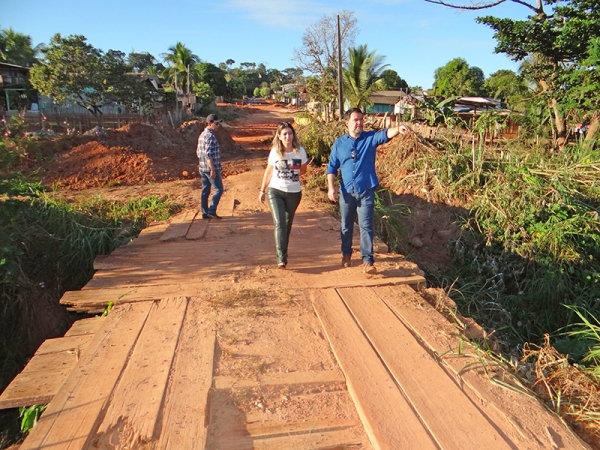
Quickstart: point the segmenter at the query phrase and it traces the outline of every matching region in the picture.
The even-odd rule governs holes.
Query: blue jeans
[[[373,250],[373,218],[375,199],[375,189],[370,189],[365,191],[357,193],[346,193],[340,192],[340,196],[339,200],[341,217],[341,249],[343,257],[352,255],[352,246],[354,223],[357,216],[360,230],[360,250],[363,263],[374,263]]]
[[[291,193],[272,188],[267,188],[267,196],[274,223],[274,233],[277,259],[278,263],[283,263],[287,264],[289,239],[296,210],[301,200],[302,192]]]
[[[210,178],[210,174],[208,173],[201,172],[202,189],[200,201],[201,205],[201,209],[203,217],[209,214],[216,215],[216,210],[221,197],[223,193],[223,186],[221,172],[217,170],[215,179]],[[211,191],[211,186],[214,190],[210,205],[208,205],[208,201]]]

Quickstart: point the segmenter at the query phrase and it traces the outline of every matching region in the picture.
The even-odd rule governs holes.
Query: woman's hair
[[[276,150],[276,152],[279,156],[283,158],[285,156],[286,150],[280,139],[280,134],[283,130],[287,128],[291,130],[293,134],[292,145],[294,153],[299,154],[300,144],[296,132],[292,125],[288,122],[281,122],[278,127],[273,140],[273,146]]]

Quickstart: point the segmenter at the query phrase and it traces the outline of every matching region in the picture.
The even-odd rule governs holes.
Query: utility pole
[[[343,99],[342,66],[342,61],[341,38],[340,21],[340,17],[341,16],[337,15],[337,23],[338,45],[338,84],[339,96],[338,100],[339,106],[339,120],[341,121],[343,118]]]

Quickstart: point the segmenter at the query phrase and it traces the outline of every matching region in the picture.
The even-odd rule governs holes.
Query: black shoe
[[[212,214],[211,215],[210,213],[206,215],[207,218],[214,219],[220,219],[218,220],[222,219],[222,217],[217,215],[216,213]]]
[[[208,219],[208,215],[204,214],[203,213],[202,218],[203,220]]]

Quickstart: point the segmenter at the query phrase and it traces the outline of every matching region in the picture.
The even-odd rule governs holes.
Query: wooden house
[[[31,108],[33,103],[36,107],[36,95],[27,89],[30,68],[4,62],[0,62],[0,113],[8,111],[18,111]]]

